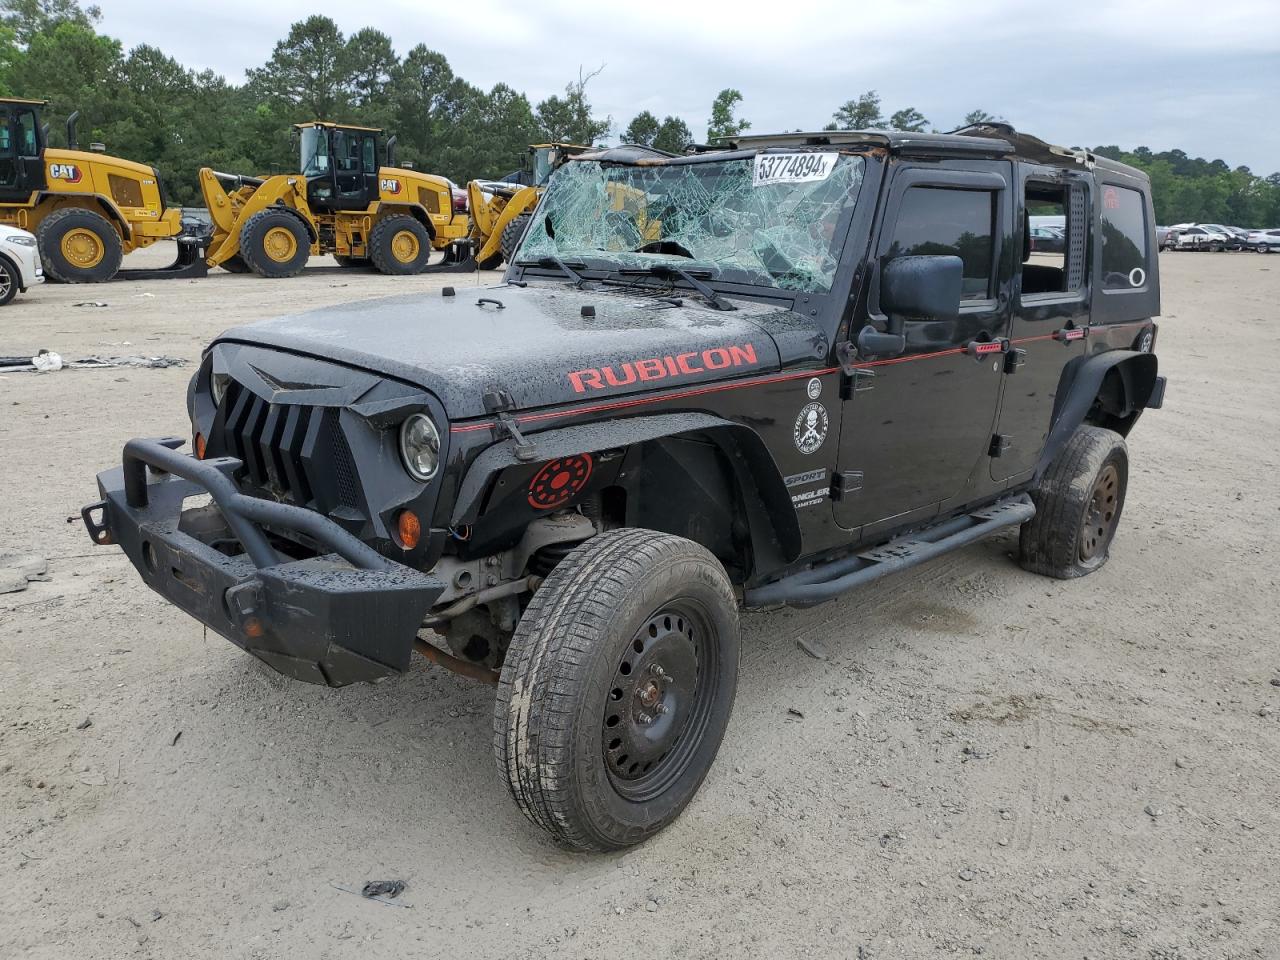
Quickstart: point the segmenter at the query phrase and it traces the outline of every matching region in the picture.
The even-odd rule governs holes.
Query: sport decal
[[[568,373],[568,379],[576,393],[621,387],[640,382],[653,381],[730,368],[755,366],[758,362],[754,344],[745,344],[711,348],[698,352],[691,352],[626,362],[617,365],[583,369]]]
[[[753,185],[757,187],[779,183],[796,183],[827,180],[834,168],[837,157],[837,153],[761,153],[755,157]]]
[[[564,505],[584,488],[592,472],[593,462],[590,454],[578,454],[549,461],[535,475],[529,486],[528,503],[539,511]]]
[[[829,427],[829,418],[825,408],[820,402],[812,402],[802,408],[794,424],[793,437],[795,445],[800,452],[807,455],[816,452],[824,443]]]
[[[56,162],[49,165],[49,174],[51,179],[55,179],[62,180],[69,183],[78,183],[82,178],[82,174],[79,168],[75,164],[69,163],[60,163]]]
[[[401,183],[396,179],[382,178],[379,185],[381,192],[395,195],[401,193]]]

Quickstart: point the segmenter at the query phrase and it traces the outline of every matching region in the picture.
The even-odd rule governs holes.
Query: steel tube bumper
[[[337,686],[400,672],[408,667],[417,630],[445,584],[437,578],[388,559],[321,514],[300,507],[249,497],[239,492],[231,476],[241,463],[232,457],[200,461],[173,449],[184,441],[134,439],[125,446],[122,466],[97,475],[102,500],[81,510],[93,542],[119,544],[149,586],[196,619],[286,675],[307,681]],[[301,561],[279,555],[263,528],[301,534],[327,553]],[[244,551],[229,554],[211,545],[219,540],[237,541]],[[213,504],[184,510],[185,499],[210,495]]]

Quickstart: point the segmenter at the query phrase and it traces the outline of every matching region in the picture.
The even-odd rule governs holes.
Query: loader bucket
[[[195,278],[202,278],[208,275],[208,265],[206,259],[210,235],[206,232],[184,234],[176,238],[177,248],[177,256],[174,262],[167,267],[154,269],[130,269],[117,271],[114,280],[141,280]]]
[[[474,251],[471,241],[467,239],[453,241],[444,250],[444,259],[436,264],[428,266],[423,273],[467,273],[474,272],[479,269],[474,256]]]

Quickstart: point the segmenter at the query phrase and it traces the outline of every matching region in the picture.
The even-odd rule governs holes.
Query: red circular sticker
[[[548,509],[565,504],[582,490],[591,475],[593,464],[590,454],[579,454],[550,461],[541,468],[530,483],[528,494],[528,503],[537,510]]]

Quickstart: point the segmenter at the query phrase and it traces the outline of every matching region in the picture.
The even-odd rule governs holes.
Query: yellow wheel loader
[[[593,148],[569,143],[531,144],[521,170],[500,181],[474,180],[468,184],[468,202],[472,223],[470,235],[476,264],[482,269],[495,269],[505,260],[509,261],[521,238],[550,175],[571,157],[585,152]]]
[[[151,166],[94,152],[79,151],[75,131],[77,111],[67,119],[67,150],[47,146],[47,129],[40,123],[44,101],[0,97],[0,222],[31,231],[37,236],[45,275],[50,280],[72,283],[201,275],[206,273],[202,237],[184,234],[180,208],[166,207],[158,172]],[[120,270],[122,256],[163,239],[178,239],[178,258],[171,267],[157,270]]]
[[[252,271],[264,277],[287,277],[299,274],[312,254],[333,254],[341,266],[371,266],[386,274],[417,274],[427,269],[432,250],[444,251],[446,257],[431,270],[472,270],[467,214],[454,211],[450,182],[444,178],[393,166],[394,136],[386,143],[386,165],[380,165],[381,131],[374,128],[315,121],[297,125],[301,173],[257,177],[239,176],[202,168],[198,177],[213,226],[207,264],[236,272]]]

